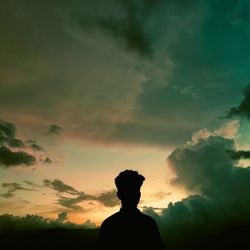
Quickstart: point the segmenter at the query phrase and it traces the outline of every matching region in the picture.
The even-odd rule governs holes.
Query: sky
[[[0,214],[6,213],[18,216],[29,214],[86,225],[98,225],[108,216],[119,209],[120,202],[116,197],[114,178],[125,169],[136,170],[145,176],[139,209],[173,222],[180,215],[175,212],[181,207],[189,207],[189,217],[193,218],[192,202],[202,203],[205,208],[209,200],[215,212],[223,199],[224,210],[239,203],[243,204],[240,210],[247,211],[249,198],[242,194],[249,189],[250,127],[250,70],[250,21],[249,17],[250,3],[245,0],[188,0],[137,0],[107,0],[103,5],[100,1],[58,0],[51,1],[11,0],[1,2],[0,17],[0,179]]]

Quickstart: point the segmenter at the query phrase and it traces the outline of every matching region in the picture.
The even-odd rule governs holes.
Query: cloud
[[[47,164],[52,164],[54,162],[48,157],[46,157],[43,162]]]
[[[29,166],[35,164],[36,160],[36,158],[32,155],[22,151],[16,152],[11,151],[11,150],[4,146],[1,146],[0,149],[0,166],[2,166],[4,168],[8,168],[18,166],[20,165],[25,166]]]
[[[135,52],[142,56],[151,56],[153,52],[152,43],[152,39],[146,29],[145,25],[147,20],[150,16],[154,10],[152,2],[148,1],[139,1],[139,4],[131,1],[120,1],[121,5],[124,11],[123,15],[119,18],[115,16],[110,16],[104,19],[100,19],[95,22],[93,26],[97,26],[102,30],[107,32],[109,35],[113,36],[116,41],[124,48]]]
[[[69,208],[75,211],[79,211],[81,212],[85,210],[79,205],[78,204],[84,201],[97,201],[107,207],[114,207],[119,204],[119,201],[114,190],[110,190],[112,191],[107,191],[102,193],[99,195],[92,195],[81,192],[78,196],[73,198],[60,196],[57,201],[59,202],[57,203],[64,207]]]
[[[50,188],[58,192],[57,197],[58,195],[57,203],[62,206],[73,210],[81,212],[85,210],[79,205],[78,204],[84,201],[97,201],[107,207],[113,207],[119,204],[119,201],[116,195],[116,191],[114,190],[103,192],[101,194],[97,195],[86,194],[85,192],[76,190],[76,189],[71,186],[66,184],[62,181],[57,179],[53,180],[44,179],[43,182],[45,186]],[[72,195],[75,197],[66,197],[65,194]]]
[[[24,148],[25,146],[24,142],[22,140],[18,139],[12,139],[8,141],[9,146],[15,148]]]
[[[5,56],[1,68],[11,76],[3,80],[3,86],[0,95],[0,110],[7,110],[9,114],[23,113],[21,118],[25,115],[33,117],[31,126],[40,129],[40,121],[49,124],[59,124],[66,130],[63,136],[76,139],[85,140],[97,143],[122,143],[128,132],[136,137],[139,127],[146,128],[134,142],[132,135],[125,143],[145,144],[152,143],[154,136],[147,132],[153,130],[152,134],[162,131],[156,138],[160,140],[162,134],[173,134],[158,120],[153,125],[150,116],[143,119],[136,112],[138,105],[138,96],[147,89],[158,86],[167,86],[175,64],[169,55],[168,46],[176,43],[175,38],[182,34],[188,28],[190,34],[200,15],[200,7],[192,1],[188,4],[183,4],[179,1],[158,1],[154,3],[150,1],[107,1],[103,11],[97,11],[99,5],[98,1],[85,2],[73,1],[71,5],[62,1],[59,5],[46,2],[40,5],[44,15],[34,15],[37,6],[33,2],[26,3],[26,9],[15,2],[13,9],[7,4],[2,7],[7,14],[0,19],[6,26],[6,31],[13,33],[13,38],[3,35],[2,43],[7,44],[12,47],[16,40],[25,45],[23,49],[18,51],[21,60],[16,62],[16,55],[9,51]],[[35,20],[48,35],[44,38],[33,25]],[[23,35],[28,23],[30,38]],[[20,10],[23,14],[22,19],[17,17]],[[65,62],[69,58],[73,59],[66,66]],[[20,32],[15,31],[18,22]],[[14,116],[19,122],[21,117]],[[55,14],[60,7],[60,14]],[[24,120],[28,124],[30,119]],[[30,60],[26,59],[29,53]],[[36,54],[36,60],[32,59]],[[53,54],[49,52],[52,48]]]
[[[74,188],[64,183],[63,181],[56,179],[52,181],[47,179],[44,179],[43,182],[45,186],[50,188],[60,193],[67,193],[73,195],[78,195],[81,193],[78,191]]]
[[[172,185],[184,187],[191,195],[186,198],[174,203],[170,202],[167,207],[160,210],[156,208],[147,207],[143,207],[143,212],[153,217],[157,222],[160,228],[162,236],[167,248],[184,249],[210,249],[218,247],[224,249],[225,245],[229,249],[235,249],[238,245],[243,246],[244,238],[249,230],[250,220],[249,221],[250,199],[248,194],[250,189],[250,167],[238,167],[239,158],[249,156],[248,152],[237,151],[235,140],[216,135],[209,135],[206,137],[196,138],[177,148],[167,157],[167,164],[176,176],[172,180]],[[226,243],[230,239],[230,243]]]
[[[215,200],[231,201],[235,202],[241,200],[247,201],[249,199],[244,190],[250,188],[249,184],[250,176],[250,167],[243,168],[237,167],[237,157],[232,157],[232,152],[238,156],[243,154],[235,149],[235,144],[233,140],[217,136],[212,136],[205,139],[201,139],[196,143],[191,143],[176,149],[172,152],[168,158],[169,167],[173,170],[177,177],[171,183],[184,186],[192,192],[197,192],[205,197]]]
[[[55,124],[54,124],[50,125],[50,126],[47,133],[45,133],[49,135],[56,134],[60,134],[61,133],[63,129],[59,126]]]
[[[10,198],[14,196],[16,191],[20,190],[31,191],[37,191],[36,189],[32,189],[23,187],[19,184],[17,183],[2,183],[2,188],[4,188],[8,190],[8,191],[0,195],[5,198]]]
[[[72,198],[60,196],[57,201],[61,206],[74,210],[74,211],[83,212],[84,210],[80,205],[76,205],[79,203],[83,201],[90,200],[94,199],[93,198],[93,196],[86,194],[82,192],[79,196]]]
[[[228,150],[227,152],[231,158],[235,160],[244,159],[249,159],[250,157],[250,151],[246,151],[242,150],[236,151]]]
[[[94,223],[89,219],[85,221],[82,225],[84,227],[89,229],[93,229],[96,228],[96,224]]]
[[[58,214],[58,219],[56,219],[60,222],[65,222],[63,221],[67,220],[68,213],[67,212],[63,212]]]
[[[202,128],[213,129],[222,121],[218,118],[238,98],[237,94],[244,76],[248,74],[248,52],[249,46],[247,25],[241,28],[236,25],[238,13],[243,13],[239,20],[248,25],[248,19],[237,2],[224,3],[197,1],[117,1],[107,0],[104,8],[100,10],[98,0],[52,3],[45,1],[39,6],[41,15],[36,15],[37,5],[32,2],[26,2],[24,7],[15,1],[12,6],[6,3],[2,5],[3,14],[0,21],[4,26],[1,43],[3,50],[0,66],[1,75],[0,112],[13,117],[19,122],[43,132],[41,121],[47,126],[58,124],[65,129],[64,138],[100,144],[130,144],[156,146],[176,146],[190,139],[190,135]],[[38,32],[33,20],[47,35]],[[16,41],[23,45],[22,49],[16,49]],[[235,54],[243,60],[235,61]],[[24,35],[28,28],[29,36]],[[33,117],[25,120],[24,117]]]
[[[41,188],[44,186],[36,184],[33,182],[26,180],[24,180],[25,183],[30,186],[37,188]]]
[[[237,152],[234,140],[221,137],[222,136],[210,136],[206,138],[201,138],[195,141],[188,142],[182,146],[176,148],[167,158],[168,166],[176,176],[172,181],[173,185],[181,186],[187,189],[192,195],[180,201],[174,203],[170,202],[166,208],[156,214],[152,209],[148,211],[158,222],[164,232],[175,242],[180,239],[180,231],[187,236],[182,238],[186,244],[188,240],[195,242],[194,234],[197,237],[196,241],[207,237],[216,237],[211,233],[216,231],[216,235],[224,232],[225,228],[229,229],[237,225],[242,225],[249,222],[248,217],[250,206],[250,199],[248,193],[250,189],[250,167],[237,167],[238,160],[242,154]],[[229,152],[236,152],[237,157],[233,157]]]
[[[170,195],[173,193],[169,192],[160,191],[158,192],[151,195],[151,196],[157,199],[157,200],[161,200],[165,198],[165,197]]]
[[[0,167],[7,168],[19,166],[30,166],[36,163],[38,158],[48,164],[47,158],[49,159],[42,147],[32,140],[24,141],[20,139],[16,138],[16,127],[11,123],[0,120]]]
[[[76,224],[69,222],[60,221],[56,218],[55,220],[42,217],[37,215],[33,215],[29,214],[25,216],[16,216],[9,214],[2,214],[4,215],[0,215],[0,232],[11,230],[25,230],[23,231],[35,230],[56,229],[54,228],[75,229],[83,229],[88,228],[89,225],[81,224]],[[65,213],[60,213],[64,215],[61,217],[65,217]],[[93,226],[95,225],[91,223],[92,227]]]
[[[29,146],[35,151],[43,151],[43,148],[39,145],[34,143]]]
[[[227,118],[239,117],[243,117],[250,118],[250,84],[243,89],[243,91],[244,97],[238,106],[234,107],[231,108],[228,112],[226,116],[227,116]]]
[[[115,190],[110,190],[112,191],[107,191],[102,193],[98,196],[93,199],[96,200],[100,202],[107,207],[113,207],[119,204],[120,203],[117,197],[117,191]]]
[[[16,130],[14,125],[11,123],[0,120],[0,135],[4,136],[8,138],[14,138],[16,134]]]

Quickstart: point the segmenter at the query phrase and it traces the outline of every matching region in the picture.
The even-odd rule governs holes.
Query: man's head
[[[115,178],[115,183],[118,191],[117,194],[118,197],[121,201],[123,206],[130,207],[136,207],[139,202],[141,193],[140,194],[140,189],[142,185],[145,178],[136,171],[130,170],[126,170],[122,172]]]

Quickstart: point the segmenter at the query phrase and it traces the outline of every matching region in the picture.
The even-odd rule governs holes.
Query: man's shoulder
[[[152,217],[141,212],[140,215],[144,221],[145,221],[151,224],[156,224],[156,222]]]
[[[108,217],[102,222],[101,227],[111,224],[112,224],[119,219],[120,215],[120,212],[117,212]]]
[[[125,215],[120,211],[117,212],[107,218],[102,222],[101,227],[108,227],[109,225],[112,226],[115,224],[117,224],[122,223],[120,222],[128,219],[131,220],[131,218],[130,218]],[[134,214],[137,215],[132,217],[135,222],[142,223],[146,226],[147,225],[152,225],[152,226],[156,225],[156,224],[155,220],[151,217],[143,213],[138,210],[138,213]]]

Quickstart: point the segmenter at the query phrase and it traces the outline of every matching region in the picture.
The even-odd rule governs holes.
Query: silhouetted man
[[[121,202],[122,206],[120,211],[107,218],[101,225],[98,244],[98,249],[103,249],[107,250],[116,249],[116,250],[123,249],[131,250],[134,249],[138,250],[143,249],[148,249],[157,250],[162,249],[162,243],[159,231],[156,222],[150,217],[140,212],[137,208],[141,195],[140,190],[141,187],[145,178],[136,171],[129,170],[125,170],[118,175],[115,179],[115,183],[118,190],[117,195]]]

